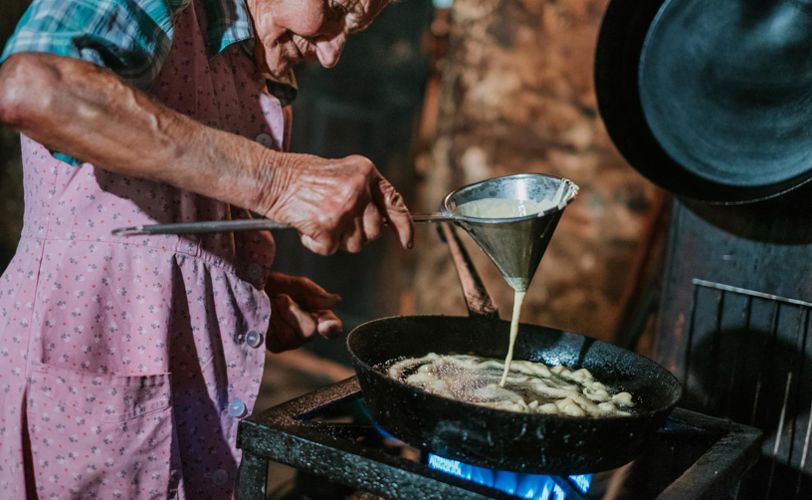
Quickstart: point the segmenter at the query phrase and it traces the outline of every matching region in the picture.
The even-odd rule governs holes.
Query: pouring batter
[[[508,218],[521,217],[538,214],[549,210],[557,206],[557,202],[551,199],[538,201],[500,198],[483,198],[478,200],[472,201],[459,205],[455,210],[461,215],[470,217],[487,218]]]
[[[455,210],[462,215],[483,218],[511,218],[539,214],[556,207],[558,203],[552,199],[547,199],[539,201],[498,198],[485,198],[462,204]],[[509,338],[509,345],[499,386],[504,388],[513,357],[515,342],[517,337],[521,310],[526,294],[526,290],[514,290],[514,299]]]

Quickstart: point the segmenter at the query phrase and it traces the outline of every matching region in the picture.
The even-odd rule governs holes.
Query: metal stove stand
[[[380,433],[371,425],[335,421],[334,417],[342,414],[346,417],[350,406],[363,409],[364,405],[357,379],[353,377],[256,414],[239,424],[238,445],[244,452],[239,479],[239,500],[265,499],[269,460],[283,463],[331,482],[394,499],[448,499],[513,498],[506,493],[431,469],[419,461],[395,454],[380,445]],[[611,489],[615,498],[702,499],[736,498],[740,481],[758,457],[762,433],[757,429],[678,408],[672,414],[642,456],[618,470],[594,474],[591,492],[585,496],[565,478],[554,478],[569,498],[598,498]]]

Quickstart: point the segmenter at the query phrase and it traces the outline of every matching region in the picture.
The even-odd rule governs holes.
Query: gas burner
[[[716,498],[736,491],[742,478],[757,459],[761,437],[757,429],[677,408],[671,415],[641,457],[619,469],[588,475],[562,477],[495,471],[417,450],[394,439],[371,421],[356,378],[351,378],[271,408],[242,421],[239,426],[238,445],[243,451],[239,485],[239,499],[265,499],[269,460],[296,467],[302,476],[348,487],[348,491],[368,492],[394,499],[530,498],[573,499],[600,498],[611,491],[614,498]]]

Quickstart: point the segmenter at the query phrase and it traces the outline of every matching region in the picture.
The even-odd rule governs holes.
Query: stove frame
[[[260,412],[240,422],[238,432],[238,447],[244,451],[239,478],[239,499],[244,500],[266,499],[266,486],[269,461],[283,463],[334,482],[394,499],[453,499],[516,498],[503,492],[434,470],[421,463],[386,453],[383,448],[364,445],[359,438],[378,433],[373,426],[312,420],[341,404],[362,397],[357,379],[353,377]],[[732,422],[677,408],[656,435],[658,446],[667,448],[683,442],[693,451],[672,456],[672,460],[639,459],[633,462],[637,478],[646,481],[659,476],[659,482],[668,481],[656,493],[658,499],[702,499],[735,498],[740,481],[757,459],[762,438],[759,430]],[[590,498],[580,493],[566,478],[553,478],[570,498]]]

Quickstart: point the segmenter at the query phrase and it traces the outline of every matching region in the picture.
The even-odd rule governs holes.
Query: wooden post
[[[523,320],[573,330],[612,339],[628,296],[627,277],[636,274],[635,257],[652,221],[650,214],[658,205],[659,191],[628,166],[613,148],[597,112],[592,70],[597,32],[607,0],[455,0],[450,19],[450,35],[439,100],[436,138],[422,160],[430,166],[420,191],[419,209],[435,209],[445,193],[458,186],[492,176],[523,172],[549,173],[570,178],[581,186],[581,194],[565,213],[529,291]],[[463,314],[464,306],[447,252],[432,233],[420,233],[414,296],[416,313]],[[472,243],[469,249],[501,311],[511,310],[512,293],[492,265]]]

